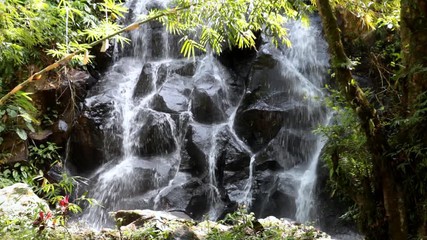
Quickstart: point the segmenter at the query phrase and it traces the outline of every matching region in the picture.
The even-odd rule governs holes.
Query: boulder
[[[22,140],[15,132],[8,132],[8,133],[2,135],[3,140],[0,145],[0,149],[2,153],[9,153],[2,156],[4,158],[0,161],[2,165],[3,164],[26,161],[28,160],[29,153],[28,146],[27,142]]]
[[[281,90],[285,89],[286,82],[285,82],[280,68],[280,64],[272,55],[265,53],[260,53],[257,57],[253,64],[249,74],[249,78],[250,80],[248,86],[248,90],[251,91],[261,88],[262,91],[273,90]]]
[[[223,167],[222,169],[218,167],[218,171],[240,171],[244,168],[249,166],[251,155],[248,149],[241,145],[244,143],[237,139],[235,135],[233,135],[227,124],[218,134],[216,139],[217,143],[217,147],[218,151],[217,156],[218,157],[217,162],[220,162]]]
[[[257,152],[266,146],[278,133],[282,127],[284,119],[284,115],[282,109],[277,109],[266,107],[262,105],[257,105],[249,106],[246,108],[242,105],[238,110],[235,117],[233,126],[235,130],[237,135],[250,147],[253,152]]]
[[[76,121],[76,123],[73,128],[70,140],[70,154],[69,159],[71,160],[67,162],[68,167],[73,170],[79,172],[79,174],[84,175],[88,174],[94,170],[102,164],[104,160],[104,136],[96,121],[82,114]]]
[[[289,192],[284,192],[280,191],[279,187],[281,180],[278,175],[270,171],[264,171],[256,174],[255,178],[255,182],[253,185],[253,200],[252,205],[251,212],[254,212],[257,217],[274,216],[279,217],[294,218],[296,210],[295,200],[294,196],[289,195]]]
[[[191,92],[191,80],[186,77],[182,77],[175,75],[168,78],[168,80],[163,84],[159,90],[154,96],[150,104],[153,109],[159,111],[169,113],[180,113],[188,110],[189,100],[189,95]]]
[[[256,170],[262,170],[269,169],[275,171],[288,170],[299,164],[309,162],[315,148],[317,139],[310,131],[304,130],[286,129],[282,128],[274,139],[269,144],[256,155]],[[300,151],[300,149],[305,149],[305,151]]]
[[[110,214],[115,220],[118,226],[124,226],[128,225],[137,220],[139,220],[139,226],[142,226],[144,222],[145,222],[151,219],[155,219],[169,221],[178,219],[179,218],[175,216],[166,212],[159,211],[155,211],[146,209],[144,210],[121,210],[114,212],[110,212]]]
[[[211,126],[194,123],[189,125],[185,137],[185,145],[183,149],[182,156],[180,171],[191,173],[193,176],[203,178],[206,174],[208,170],[208,162],[207,158],[209,153],[211,141]]]
[[[173,120],[166,114],[153,111],[145,111],[145,110],[140,113],[138,117],[138,122],[140,122],[142,127],[137,131],[137,135],[139,135],[139,140],[135,146],[136,150],[140,156],[152,156],[173,153],[177,148],[174,136],[175,136],[175,124]]]
[[[221,100],[222,92],[220,89],[212,95],[206,90],[202,89],[195,88],[192,93],[191,98],[191,111],[195,120],[200,123],[209,124],[222,122],[226,119],[226,115]]]
[[[154,74],[155,74],[153,67],[153,64],[149,63],[145,63],[143,67],[140,74],[139,78],[134,90],[133,97],[135,98],[139,98],[144,97],[154,90],[155,86],[154,78],[155,78]]]
[[[49,207],[47,203],[43,200],[39,198],[27,184],[21,183],[17,183],[10,186],[0,189],[0,214],[1,218],[6,217],[9,219],[19,219],[22,221],[26,221],[31,222],[35,220],[36,214],[40,211],[49,211]]]
[[[209,209],[209,205],[210,201],[209,199],[210,187],[199,180],[195,178],[186,181],[185,183],[169,187],[163,190],[159,195],[159,200],[156,206],[160,209],[171,210],[178,210],[184,212],[189,216],[194,219],[200,219],[206,214]]]

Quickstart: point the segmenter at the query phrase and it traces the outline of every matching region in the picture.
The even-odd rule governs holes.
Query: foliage
[[[10,186],[14,183],[23,182],[29,184],[39,196],[43,198],[53,205],[63,200],[64,196],[68,196],[73,193],[74,185],[78,182],[85,182],[84,178],[76,176],[71,177],[65,173],[62,173],[61,178],[59,182],[53,181],[44,173],[54,165],[61,166],[61,160],[58,151],[60,148],[53,143],[48,142],[45,144],[30,146],[29,161],[21,163],[19,162],[12,165],[5,165],[1,166],[0,177],[0,187]],[[97,203],[92,199],[87,199],[85,194],[74,200],[78,202],[88,202],[91,204]],[[78,205],[70,203],[67,208],[74,213],[80,212],[81,209]]]
[[[9,164],[4,164],[0,166],[0,187],[3,187],[11,185],[14,183],[23,182],[27,183],[32,186],[39,187],[39,186],[36,180],[44,175],[43,171],[50,168],[51,166],[60,162],[60,154],[56,151],[60,148],[55,144],[47,141],[46,146],[42,144],[38,146],[34,145],[29,147],[30,151],[29,156],[30,158],[28,162],[18,162],[11,165]],[[69,180],[64,175],[63,179],[65,180],[61,184],[61,188],[65,188],[66,190],[70,190]],[[42,188],[38,189],[41,190]]]
[[[83,54],[78,54],[71,59],[75,64],[79,62],[85,64],[89,61],[90,56],[88,52],[89,45],[84,42],[90,36],[83,29],[92,29],[92,33],[96,30],[97,37],[107,36],[115,29],[119,29],[119,25],[111,21],[123,16],[126,11],[122,4],[112,0],[106,0],[102,3],[90,0],[75,1],[69,0],[24,0],[4,0],[0,4],[0,97],[4,96],[6,90],[23,76],[32,74],[45,64],[53,61],[50,56],[61,58],[71,51],[82,50]],[[6,105],[0,103],[0,145],[4,137],[13,131],[23,141],[27,140],[27,131],[35,132],[35,126],[40,124],[37,114],[37,110],[34,106],[29,93],[18,91]],[[7,157],[9,153],[0,153],[0,159]],[[123,41],[122,37],[117,37]]]
[[[188,7],[173,14],[165,15],[158,20],[166,26],[167,30],[173,34],[182,35],[181,41],[182,45],[181,53],[187,57],[193,57],[197,49],[203,51],[210,50],[220,55],[224,47],[252,48],[256,48],[257,33],[262,30],[265,34],[271,38],[273,43],[277,44],[282,43],[290,44],[284,24],[290,19],[297,18],[302,18],[308,23],[307,13],[313,10],[310,6],[299,0],[290,2],[285,0],[273,1],[252,0],[225,1],[209,0],[202,3],[186,0],[176,0],[171,3],[172,6]],[[168,10],[164,10],[154,9],[146,16],[147,18]]]
[[[111,0],[106,0],[102,3],[97,3],[97,1],[87,0],[78,1],[64,0],[57,1],[53,0],[6,0],[1,2],[0,7],[0,70],[3,74],[0,75],[0,80],[9,80],[16,74],[22,73],[27,74],[35,70],[36,66],[44,65],[48,59],[43,50],[54,47],[56,43],[61,43],[68,46],[58,48],[63,51],[56,50],[48,51],[52,55],[58,56],[74,47],[81,48],[86,46],[83,44],[77,45],[74,43],[85,39],[86,34],[80,31],[86,28],[94,28],[104,21],[106,14],[115,19],[122,16],[122,13],[126,11],[121,4]],[[100,31],[105,29],[98,28]],[[109,26],[116,26],[112,24]]]
[[[254,213],[248,213],[242,205],[236,212],[227,215],[225,219],[218,222],[218,223],[230,226],[227,230],[218,228],[216,224],[211,224],[213,225],[208,227],[211,229],[206,239],[211,240],[220,240],[249,239],[256,240],[260,239],[291,240],[316,239],[321,238],[326,240],[326,235],[321,233],[316,229],[312,227],[291,225],[293,224],[286,225],[280,220],[276,220],[280,222],[276,222],[273,220],[265,220],[263,224],[262,224],[255,218]]]
[[[170,231],[166,229],[159,229],[156,225],[156,223],[152,221],[147,223],[141,228],[140,228],[135,231],[124,231],[123,236],[124,239],[135,239],[154,240],[164,240],[171,239],[170,236]]]
[[[60,160],[60,156],[58,152],[60,148],[54,143],[50,142],[46,142],[46,146],[45,144],[40,144],[38,147],[37,145],[33,145],[29,147],[30,153],[29,155],[34,165],[43,166],[47,163],[51,165],[55,164]]]
[[[342,187],[346,188],[351,187],[356,191],[361,191],[365,187],[363,183],[365,178],[371,178],[371,174],[372,164],[370,155],[366,145],[366,136],[361,128],[359,120],[356,114],[350,105],[346,102],[345,97],[338,91],[327,87],[331,95],[325,99],[326,104],[334,113],[334,118],[333,123],[327,126],[320,126],[315,132],[321,134],[326,137],[328,141],[325,147],[322,157],[328,165],[330,170],[330,176],[335,189]],[[333,159],[338,157],[340,159]]]
[[[373,165],[370,153],[367,147],[367,141],[358,117],[341,92],[326,86],[326,88],[329,92],[329,96],[325,100],[326,105],[334,112],[334,118],[330,125],[318,127],[315,132],[324,136],[328,139],[321,157],[327,165],[329,170],[329,185],[332,196],[338,197],[345,203],[350,203],[349,210],[341,217],[347,220],[355,220],[359,223],[366,223],[366,219],[359,213],[364,210],[357,204],[363,204],[359,195],[368,195],[372,194],[374,187],[373,185],[375,181],[372,172]]]
[[[18,137],[22,140],[27,140],[27,135],[26,130],[35,132],[34,124],[39,124],[38,120],[34,118],[36,110],[31,101],[30,94],[20,91],[15,94],[10,104],[4,106],[0,106],[0,144],[5,140],[1,137],[6,134],[12,132],[16,133]],[[0,154],[0,158],[2,157]]]
[[[373,1],[369,0],[352,1],[342,0],[333,0],[329,2],[331,2],[332,6],[339,10],[344,10],[346,14],[350,14],[357,17],[358,21],[348,24],[357,24],[359,28],[364,28],[370,30],[374,29],[378,27],[386,27],[393,30],[399,28],[400,16],[400,0]]]

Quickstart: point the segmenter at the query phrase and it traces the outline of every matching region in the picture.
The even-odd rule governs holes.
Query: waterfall
[[[321,138],[317,143],[315,152],[313,156],[313,159],[309,165],[308,169],[304,171],[304,172],[300,177],[300,185],[298,189],[297,196],[296,201],[295,199],[296,205],[296,213],[295,217],[297,221],[304,223],[312,219],[310,217],[310,212],[313,208],[314,204],[313,194],[314,186],[316,179],[316,170],[320,153],[325,143]]]
[[[212,54],[200,55],[190,60],[182,58],[176,46],[178,39],[174,36],[168,35],[159,23],[151,23],[129,34],[133,45],[118,50],[116,60],[89,94],[84,103],[84,111],[78,124],[76,136],[85,136],[85,146],[76,141],[70,143],[70,158],[67,162],[76,174],[83,173],[90,179],[89,196],[99,201],[102,207],[94,206],[87,208],[81,218],[97,228],[110,224],[108,212],[123,209],[151,209],[184,212],[194,219],[216,219],[231,211],[236,210],[238,205],[244,205],[258,216],[272,215],[305,221],[310,219],[316,168],[323,141],[311,132],[319,125],[327,123],[328,111],[323,104],[323,86],[328,66],[327,46],[322,38],[318,21],[313,18],[311,27],[304,27],[298,20],[288,24],[292,48],[281,46],[277,48],[268,42],[261,45],[258,52],[249,54],[242,59],[229,55],[217,57]],[[131,21],[149,9],[166,5],[157,1],[135,1],[127,2],[133,13],[126,18]]]

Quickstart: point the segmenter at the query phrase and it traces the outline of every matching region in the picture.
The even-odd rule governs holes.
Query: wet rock
[[[169,221],[178,219],[179,218],[175,216],[166,212],[156,211],[146,209],[144,210],[120,210],[116,212],[110,212],[110,214],[115,220],[118,226],[125,226],[130,224],[135,221],[139,220],[137,226],[143,226],[144,222],[155,218],[160,220]]]
[[[256,175],[256,183],[254,187],[253,194],[254,199],[251,210],[257,217],[274,216],[279,217],[294,218],[296,210],[295,200],[294,196],[290,196],[289,193],[281,192],[279,189],[280,179],[277,175],[272,172],[268,171],[264,171]]]
[[[88,215],[96,218],[95,224],[104,225],[110,223],[106,212],[121,209],[153,208],[155,198],[158,193],[157,189],[165,187],[176,173],[177,159],[174,159],[172,155],[165,159],[161,157],[145,158],[144,159],[136,157],[127,159],[122,161],[115,167],[113,162],[106,163],[96,177],[96,183],[91,192],[93,196],[101,201],[102,207],[94,206],[89,209]],[[102,195],[106,190],[111,194]]]
[[[58,163],[54,165],[48,170],[47,175],[51,183],[56,183],[60,182],[63,178],[63,174],[65,174],[66,173],[62,164]]]
[[[190,124],[187,131],[185,138],[185,151],[183,156],[187,156],[181,162],[181,166],[180,170],[184,172],[188,172],[195,176],[201,177],[205,175],[208,170],[207,156],[209,149],[209,145],[211,140],[210,131],[210,127],[205,125],[195,124]]]
[[[139,156],[151,156],[171,153],[176,150],[177,146],[174,138],[175,134],[173,129],[174,127],[174,123],[172,119],[165,114],[152,111],[142,111],[138,117],[139,121],[142,127],[138,130],[139,140],[136,146]]]
[[[284,120],[284,116],[283,112],[279,109],[274,109],[259,107],[250,107],[246,108],[246,109],[242,107],[237,111],[233,126],[238,136],[245,142],[250,146],[253,151],[256,152],[260,150],[264,147],[277,135],[281,128]]]
[[[179,210],[183,211],[187,214],[194,219],[201,219],[204,215],[209,209],[209,198],[210,188],[197,179],[189,179],[186,183],[174,186],[169,187],[161,192],[159,195],[159,201],[157,207],[161,209],[172,210]]]
[[[150,21],[150,24],[152,28],[151,31],[151,38],[150,42],[151,42],[149,50],[150,58],[150,59],[155,60],[165,59],[167,52],[167,48],[164,30],[162,24],[157,21]]]
[[[101,98],[87,99],[85,108],[87,109],[79,116],[77,118],[70,134],[70,153],[69,157],[70,161],[67,161],[68,167],[73,171],[78,171],[79,173],[88,174],[102,164],[105,160],[109,161],[117,156],[121,153],[121,136],[116,133],[120,130],[116,124],[106,124],[112,116],[113,112],[111,111],[114,103],[107,97],[99,97]],[[108,154],[109,158],[105,159]]]
[[[181,60],[180,62],[176,63],[174,63],[174,67],[172,68],[171,69],[171,73],[175,73],[181,76],[183,76],[190,77],[194,75],[196,71],[198,63],[197,61],[189,60]]]
[[[161,87],[168,78],[170,70],[169,69],[169,64],[165,63],[164,63],[160,65],[157,70],[156,81],[155,83],[158,90]]]
[[[274,139],[263,149],[256,155],[256,170],[262,170],[269,169],[275,171],[290,169],[299,164],[307,162],[311,160],[310,158],[315,150],[317,138],[310,132],[304,130],[286,129],[282,128]],[[305,149],[305,151],[298,151],[301,149]]]
[[[77,120],[73,128],[70,140],[70,160],[68,163],[70,168],[82,174],[82,175],[87,174],[94,170],[103,163],[104,155],[104,136],[98,124],[92,119],[82,114]]]
[[[50,135],[52,135],[53,132],[50,130],[40,130],[42,131],[35,132],[31,132],[28,134],[31,139],[38,141],[46,140]]]
[[[188,95],[191,91],[190,84],[191,80],[187,78],[175,76],[168,79],[163,85],[156,95],[152,98],[151,105],[154,110],[169,113],[178,113],[183,112],[188,110],[188,106],[189,102]]]
[[[217,162],[223,162],[224,165],[222,169],[224,171],[241,171],[242,167],[249,166],[250,158],[251,158],[250,154],[239,142],[236,138],[231,132],[228,126],[225,126],[222,130],[218,135],[217,140],[217,146],[218,152],[217,154],[218,158]],[[220,168],[217,170],[221,171]]]
[[[67,142],[68,138],[69,139],[71,131],[71,127],[67,124],[67,122],[61,119],[57,120],[59,121],[53,122],[55,123],[51,126],[52,134],[50,135],[49,136],[48,140],[58,145],[58,146],[62,146],[63,143]]]
[[[133,97],[136,98],[140,98],[144,97],[154,90],[154,74],[153,65],[150,63],[146,63],[143,67],[136,86],[134,92]]]
[[[206,91],[202,89],[195,88],[192,93],[191,98],[191,111],[195,120],[201,123],[209,124],[216,123],[224,121],[226,117],[224,111],[223,107],[220,101],[220,94],[211,95]]]

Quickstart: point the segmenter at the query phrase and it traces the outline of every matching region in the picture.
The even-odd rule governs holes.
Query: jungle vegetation
[[[128,40],[119,33],[133,30],[149,21],[161,21],[169,32],[182,36],[182,54],[187,57],[195,56],[195,51],[212,51],[219,55],[226,48],[256,48],[257,32],[262,31],[276,44],[293,45],[287,38],[285,23],[291,19],[300,19],[309,24],[309,14],[319,14],[331,56],[331,74],[332,82],[327,88],[331,93],[328,104],[336,113],[335,125],[320,128],[318,132],[328,137],[329,141],[323,157],[329,166],[331,191],[353,205],[352,216],[368,239],[423,239],[427,237],[427,137],[425,133],[427,126],[427,2],[423,0],[363,0],[359,1],[337,0],[288,1],[284,0],[172,0],[169,8],[153,10],[138,21],[128,26],[121,26],[121,20],[127,10],[121,2],[113,0],[98,1],[92,0],[2,0],[0,7],[0,145],[9,134],[17,134],[19,141],[26,141],[28,132],[38,131],[41,115],[25,88],[41,78],[60,76],[67,67],[85,69],[90,62],[91,52],[96,44],[102,44],[101,50],[106,50],[112,38],[125,45]],[[7,159],[7,152],[1,152],[1,159]]]

